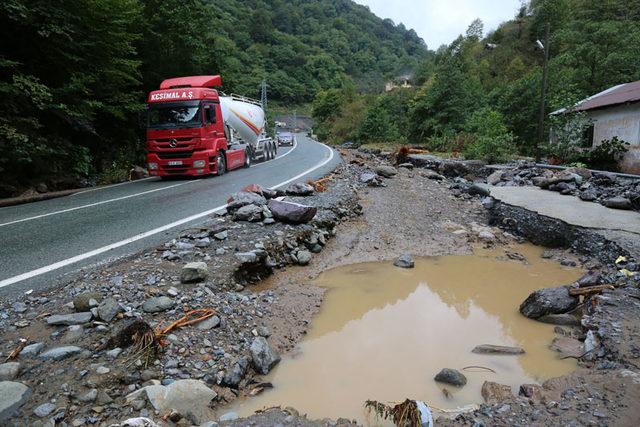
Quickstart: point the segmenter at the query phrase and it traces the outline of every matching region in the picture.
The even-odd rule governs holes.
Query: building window
[[[581,147],[586,148],[590,148],[593,146],[594,132],[594,125],[592,122],[584,131],[582,137],[581,143]]]

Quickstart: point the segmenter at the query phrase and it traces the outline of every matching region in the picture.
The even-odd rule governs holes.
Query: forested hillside
[[[0,170],[5,196],[28,184],[47,179],[55,187],[54,177],[72,178],[101,175],[105,180],[116,177],[134,161],[141,161],[142,142],[139,121],[146,93],[167,76],[221,73],[225,90],[257,97],[261,80],[267,78],[271,99],[288,104],[310,102],[319,90],[349,86],[361,91],[378,91],[386,78],[412,70],[429,55],[425,44],[413,31],[377,17],[366,8],[347,0],[208,0],[7,0],[0,3]]]
[[[416,87],[375,96],[358,94],[357,90],[329,91],[318,94],[314,106],[322,136],[337,141],[414,143],[438,151],[459,151],[469,157],[482,157],[491,161],[505,158],[516,153],[532,155],[535,151],[542,71],[543,51],[536,47],[536,39],[544,40],[547,23],[550,27],[549,87],[546,102],[546,113],[571,105],[577,101],[614,85],[640,79],[640,0],[533,0],[523,6],[515,17],[484,37],[482,23],[474,20],[465,34],[422,63],[415,79]],[[561,145],[544,147],[549,154],[568,162],[582,159],[574,152]],[[545,135],[554,119],[545,116]],[[341,108],[335,108],[336,98]]]

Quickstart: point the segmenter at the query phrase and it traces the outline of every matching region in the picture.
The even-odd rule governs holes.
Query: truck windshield
[[[192,102],[152,104],[149,106],[148,117],[148,128],[153,129],[180,128],[198,127],[201,126],[202,120],[200,112],[200,102]]]

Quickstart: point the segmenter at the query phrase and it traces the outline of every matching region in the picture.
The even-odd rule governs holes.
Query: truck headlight
[[[193,167],[196,168],[203,168],[207,165],[206,164],[205,160],[197,160],[193,162]]]
[[[148,169],[151,170],[157,170],[158,168],[158,164],[154,162],[150,162],[149,164],[148,162]]]

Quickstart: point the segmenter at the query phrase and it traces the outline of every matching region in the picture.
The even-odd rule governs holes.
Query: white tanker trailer
[[[220,94],[213,88],[221,86],[221,76],[194,76],[168,79],[162,82],[159,89],[150,93],[148,99],[147,161],[150,174],[163,177],[175,175],[186,175],[197,176],[209,174],[221,175],[228,170],[250,166],[253,160],[257,158],[268,160],[275,158],[277,153],[277,144],[266,135],[266,124],[264,111],[258,101],[235,95]]]

